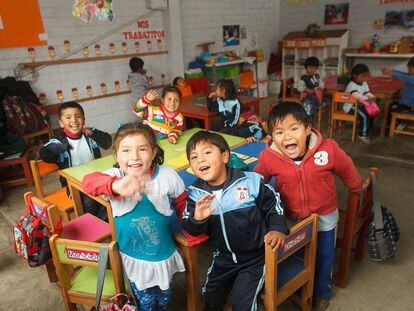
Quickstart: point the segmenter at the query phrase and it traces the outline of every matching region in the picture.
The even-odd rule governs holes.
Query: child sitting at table
[[[373,117],[379,114],[379,109],[375,102],[375,95],[371,92],[367,83],[367,80],[370,76],[369,68],[364,64],[356,64],[351,71],[351,79],[346,88],[345,92],[350,93],[358,102],[358,108],[357,115],[359,124],[358,135],[360,140],[364,143],[370,143],[369,134],[370,136],[373,125]],[[354,113],[354,105],[349,103],[343,105],[343,110],[350,115]],[[368,106],[374,107],[376,114],[370,111]]]
[[[236,94],[236,88],[232,79],[221,79],[216,83],[215,90],[208,95],[207,102],[207,107],[210,112],[218,112],[221,120],[220,126],[214,128],[214,130],[223,133],[246,138],[248,142],[252,142],[257,141],[264,137],[265,133],[260,122],[252,121],[240,120],[241,104]]]
[[[114,139],[114,154],[119,168],[112,168],[102,173],[98,172],[92,173],[84,177],[81,187],[89,194],[95,196],[103,194],[109,197],[114,218],[114,222],[120,253],[125,271],[131,285],[131,290],[138,302],[138,310],[166,310],[172,295],[172,289],[173,275],[177,272],[186,271],[181,257],[175,246],[171,226],[172,207],[176,208],[179,215],[183,211],[186,203],[186,193],[184,183],[172,167],[162,165],[164,161],[164,151],[160,147],[152,130],[146,124],[125,124],[119,128]]]
[[[59,124],[63,132],[52,139],[39,150],[40,159],[48,163],[56,163],[60,169],[64,169],[80,165],[101,157],[100,147],[107,150],[111,147],[112,139],[110,134],[93,128],[85,127],[85,117],[83,108],[77,102],[67,102],[61,104],[58,110]],[[81,194],[82,203],[85,213],[91,213],[99,218],[107,221],[107,215],[106,208],[86,195]],[[60,177],[60,181],[63,187],[67,187],[67,182],[65,178]],[[67,193],[69,197],[68,189]]]
[[[302,103],[308,115],[312,116],[316,115],[318,110],[321,106],[322,102],[322,89],[324,88],[324,84],[319,75],[317,71],[320,65],[319,61],[317,57],[308,57],[305,61],[305,65],[304,66],[307,74],[303,74],[300,79],[297,86],[297,90],[303,94],[302,99]]]
[[[337,196],[334,175],[338,176],[350,191],[359,191],[362,181],[350,157],[331,139],[324,139],[318,131],[312,128],[307,115],[303,107],[298,103],[285,102],[273,107],[269,114],[268,121],[270,139],[265,150],[259,156],[258,163],[254,170],[264,176],[264,182],[268,182],[273,176],[280,193],[282,201],[285,205],[287,218],[294,222],[299,221],[314,213],[318,213],[318,235],[316,256],[315,283],[314,289],[316,300],[317,310],[324,310],[328,308],[331,292],[330,281],[334,261],[335,231],[339,217]]]
[[[176,77],[173,81],[173,86],[175,86],[180,90],[183,97],[186,97],[192,95],[192,90],[190,86],[186,84],[186,82],[184,78],[180,77]]]
[[[414,56],[408,61],[407,66],[408,72],[406,73],[401,71],[393,70],[389,68],[383,68],[382,71],[384,75],[390,75],[394,78],[400,80],[404,82],[404,86],[399,102],[399,107],[395,110],[402,112],[414,112]]]
[[[278,193],[271,186],[264,183],[261,175],[251,172],[246,172],[228,167],[230,149],[225,139],[220,134],[207,131],[199,131],[190,138],[186,147],[187,157],[194,173],[198,178],[189,188],[186,208],[183,215],[182,224],[183,228],[193,235],[209,234],[214,250],[213,263],[208,271],[207,279],[202,291],[205,301],[205,310],[222,310],[223,306],[230,291],[232,309],[237,311],[257,310],[257,304],[264,279],[264,246],[266,242],[275,250],[282,247],[287,229],[283,212],[283,207]]]
[[[130,84],[131,90],[130,101],[133,109],[136,104],[144,95],[148,88],[148,79],[146,75],[146,70],[142,67],[144,67],[144,61],[140,58],[134,57],[130,59],[129,64],[131,71],[128,75],[128,79]]]
[[[157,98],[158,94],[156,90],[151,90],[138,101],[134,109],[134,113],[142,114],[144,123],[150,126],[158,139],[167,139],[172,144],[176,144],[183,129],[184,116],[179,111],[179,107],[182,99],[180,90],[174,86],[166,86],[162,92],[161,104],[156,103],[150,104]]]

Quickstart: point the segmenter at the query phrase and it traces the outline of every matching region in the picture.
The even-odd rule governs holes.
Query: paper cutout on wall
[[[82,21],[86,23],[91,21],[95,16],[98,20],[103,21],[113,21],[113,11],[112,0],[76,0],[72,8],[72,13],[75,18]]]

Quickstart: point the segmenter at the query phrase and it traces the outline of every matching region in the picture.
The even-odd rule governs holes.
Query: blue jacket
[[[414,107],[414,75],[404,72],[392,70],[392,77],[396,79],[400,80],[404,82],[404,85],[403,90],[401,96],[400,104],[411,107]]]
[[[275,230],[284,233],[288,231],[283,213],[283,206],[279,194],[271,186],[264,183],[262,175],[252,172],[244,172],[240,170],[228,168],[228,177],[225,183],[219,187],[215,187],[198,178],[195,183],[189,187],[187,205],[183,215],[182,227],[192,235],[199,235],[203,233],[209,233],[214,249],[218,249],[220,253],[230,255],[234,263],[251,260],[253,258],[264,255],[264,237],[267,232]],[[194,219],[195,204],[206,194],[222,189],[221,198],[213,200],[212,205],[218,207],[207,220],[200,222]]]
[[[220,98],[213,100],[207,97],[207,106],[209,111],[214,112],[218,112],[222,123],[222,127],[232,127],[238,124],[239,116],[240,118],[241,106],[240,102],[237,98],[224,100]]]

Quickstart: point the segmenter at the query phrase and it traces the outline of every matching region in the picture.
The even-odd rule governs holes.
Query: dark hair
[[[173,93],[177,93],[179,96],[181,102],[182,96],[181,91],[175,86],[167,86],[163,88],[162,93],[162,98],[164,98],[164,96],[168,93],[172,92]]]
[[[164,161],[164,153],[163,149],[159,145],[155,135],[151,128],[147,125],[140,123],[135,124],[133,123],[128,123],[122,125],[117,131],[114,138],[113,143],[113,151],[115,156],[119,148],[120,142],[126,137],[132,135],[137,135],[142,134],[147,139],[150,144],[152,150],[156,150],[156,154],[152,162],[152,166],[158,165],[162,165]]]
[[[237,98],[236,87],[232,79],[221,79],[217,81],[216,86],[217,87],[221,87],[225,89],[225,94],[226,98],[224,99],[235,99]]]
[[[217,133],[211,132],[207,130],[202,130],[197,132],[191,136],[187,143],[186,148],[187,159],[189,160],[191,151],[193,151],[200,142],[206,142],[210,143],[218,148],[222,153],[226,151],[230,152],[230,148],[227,142],[224,138],[224,137]]]
[[[132,72],[137,72],[143,69],[144,65],[144,61],[140,58],[135,57],[131,58],[129,62],[129,66]]]
[[[308,57],[305,61],[304,67],[307,68],[305,67],[311,66],[315,67],[319,67],[320,65],[319,59],[317,57],[313,57],[312,55],[312,57]]]
[[[357,64],[352,68],[351,75],[351,79],[354,80],[356,76],[357,76],[364,73],[369,73],[369,69],[367,65],[363,64]]]
[[[410,58],[407,64],[407,67],[414,67],[414,57]]]
[[[173,82],[173,86],[176,86],[178,84],[178,80],[183,79],[184,81],[184,78],[179,76],[178,76],[174,78]]]
[[[62,115],[64,110],[70,108],[75,108],[79,110],[82,114],[83,117],[85,117],[84,111],[81,105],[76,102],[72,101],[70,101],[61,104],[58,109],[58,113],[59,119],[60,119]]]
[[[282,122],[289,114],[298,121],[303,124],[307,127],[310,126],[310,121],[308,116],[305,110],[301,104],[294,102],[290,102],[286,101],[274,106],[271,110],[269,114],[267,123],[269,131],[268,132],[271,136],[274,130],[273,128],[277,122]]]

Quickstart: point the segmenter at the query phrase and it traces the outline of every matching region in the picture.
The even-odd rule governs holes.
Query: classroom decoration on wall
[[[223,46],[232,46],[239,45],[240,41],[240,26],[238,25],[224,25],[223,28]]]
[[[122,42],[121,47],[122,52],[125,54],[126,54],[128,50],[127,43],[126,42]]]
[[[414,10],[406,10],[404,11],[390,11],[386,13],[385,18],[385,28],[398,27],[408,29],[414,27]]]
[[[41,13],[39,8],[38,1],[30,0],[8,1],[2,0],[4,1],[0,1],[0,14],[1,18],[0,37],[0,48],[30,47],[33,46],[47,46],[47,36],[44,32],[43,23]]]
[[[116,51],[116,47],[114,43],[112,42],[110,43],[109,44],[109,53],[112,55],[114,55]]]
[[[58,100],[58,101],[62,103],[64,100],[64,95],[62,91],[63,90],[57,90],[56,92],[56,96]]]
[[[48,53],[51,59],[52,59],[53,61],[56,56],[56,51],[54,47],[55,46],[50,45],[48,48]]]
[[[28,56],[31,61],[34,62],[36,57],[36,53],[34,48],[33,47],[29,47],[28,50]]]
[[[40,93],[38,97],[39,102],[41,105],[45,105],[47,102],[47,98],[45,93]]]
[[[64,48],[65,52],[69,53],[71,50],[71,44],[69,40],[64,40]]]
[[[79,98],[79,93],[77,87],[74,87],[74,89],[73,87],[71,91],[72,95],[72,96],[75,100]]]
[[[121,88],[120,82],[118,81],[114,81],[114,87],[117,92],[119,92]]]
[[[348,23],[349,3],[339,3],[341,4],[336,4],[326,5],[325,8],[325,15],[324,24],[327,25],[331,25],[346,24]]]
[[[89,97],[92,97],[93,95],[93,91],[92,86],[88,85],[86,87],[86,92]]]
[[[112,0],[75,0],[72,9],[72,13],[75,18],[83,22],[87,23],[91,21],[95,17],[101,21],[112,21],[114,15],[113,11]]]

